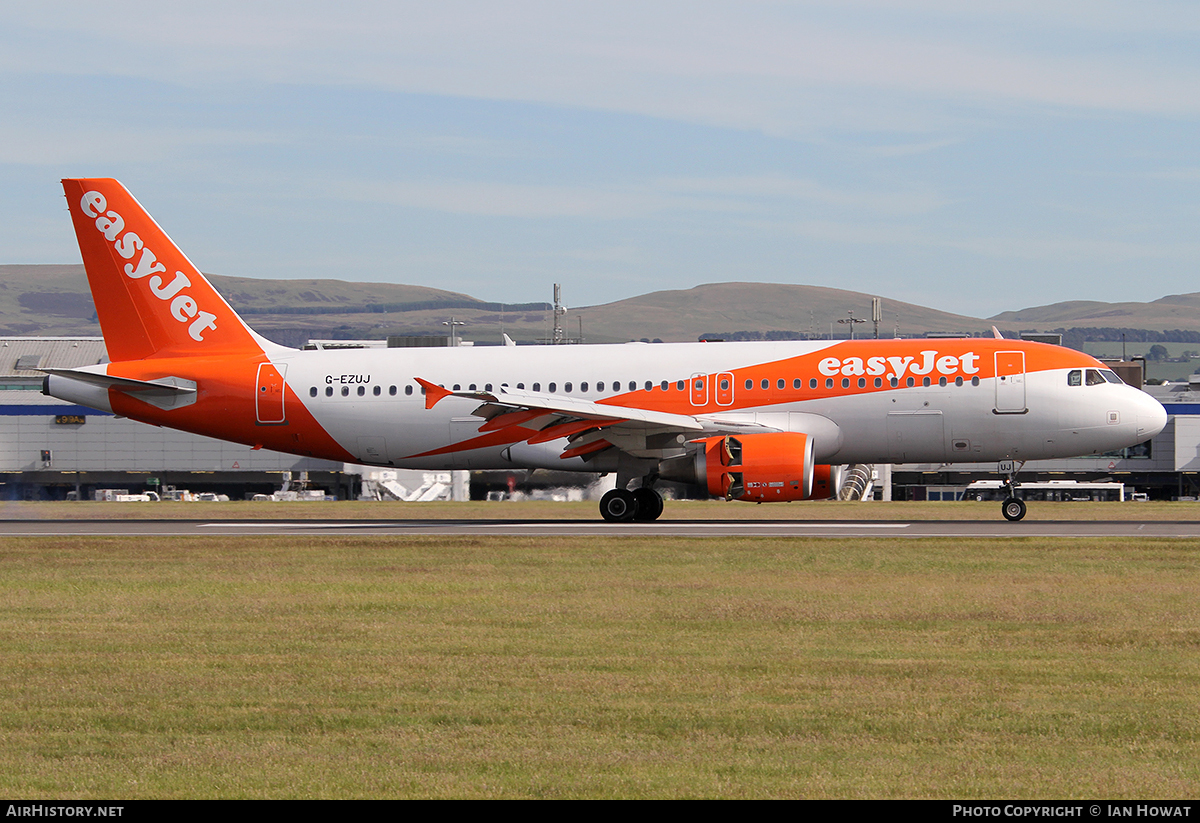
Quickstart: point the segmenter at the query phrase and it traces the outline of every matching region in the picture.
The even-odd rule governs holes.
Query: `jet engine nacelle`
[[[828,498],[836,493],[837,469],[828,465],[814,465],[813,439],[805,433],[779,432],[733,436],[710,437],[697,442],[701,447],[694,459],[695,482],[704,483],[712,496],[753,502],[774,502]]]

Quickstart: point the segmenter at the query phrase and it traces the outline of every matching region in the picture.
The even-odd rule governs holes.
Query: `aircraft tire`
[[[653,521],[658,519],[664,510],[664,502],[662,496],[656,491],[650,488],[639,488],[634,490],[633,494],[637,504],[637,510],[634,519],[641,521]]]
[[[604,495],[600,503],[600,509],[603,519],[609,522],[623,522],[633,520],[638,514],[638,502],[633,492],[622,489],[613,489]]]
[[[1002,505],[1002,512],[1005,518],[1010,521],[1019,521],[1023,519],[1026,514],[1026,505],[1024,501],[1016,497],[1010,497],[1005,499]]]

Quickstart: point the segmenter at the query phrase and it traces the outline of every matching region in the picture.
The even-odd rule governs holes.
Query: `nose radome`
[[[1136,410],[1137,430],[1138,436],[1148,439],[1154,437],[1164,429],[1167,422],[1167,414],[1163,405],[1157,400],[1144,392],[1138,391],[1139,396],[1137,400]]]

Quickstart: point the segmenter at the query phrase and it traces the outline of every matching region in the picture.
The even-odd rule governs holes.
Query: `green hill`
[[[484,302],[465,294],[418,286],[326,280],[275,280],[209,275],[216,287],[256,331],[286,345],[298,345],[310,338],[383,338],[390,334],[445,334],[444,323],[452,317],[463,322],[462,337],[481,343],[499,343],[502,329],[519,342],[549,338],[553,320],[547,304],[502,305]],[[871,295],[852,291],[804,285],[754,283],[716,283],[683,290],[657,291],[606,304],[568,309],[564,323],[568,336],[576,337],[581,327],[586,343],[618,342],[646,338],[670,342],[695,340],[702,335],[727,337],[743,332],[809,337],[847,336],[847,327],[835,321],[849,317],[870,319]],[[922,335],[926,333],[988,334],[993,323],[1003,330],[1088,326],[1200,330],[1200,295],[1169,296],[1147,303],[1068,302],[1007,312],[990,319],[967,317],[907,303],[883,294],[884,319],[879,331],[882,337]],[[0,336],[94,336],[100,333],[82,265],[0,265]],[[873,334],[870,322],[857,325],[856,336]]]

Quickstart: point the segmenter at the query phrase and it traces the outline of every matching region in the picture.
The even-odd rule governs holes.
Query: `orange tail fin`
[[[64,179],[63,184],[109,357],[112,361],[137,360],[155,356],[186,356],[239,353],[262,353],[265,341],[253,333],[129,192],[115,179]]]

